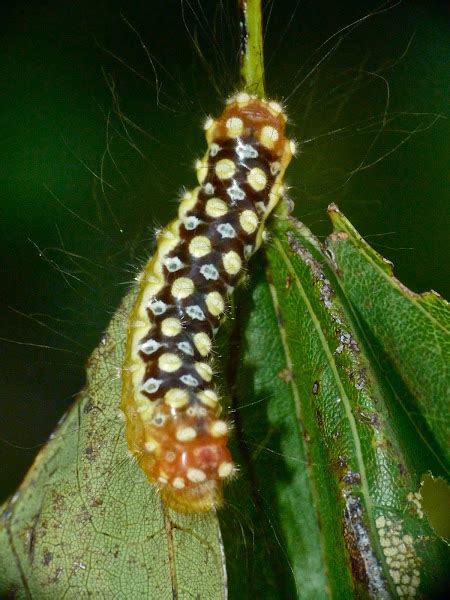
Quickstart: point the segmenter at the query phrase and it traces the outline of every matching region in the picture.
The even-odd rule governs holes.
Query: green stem
[[[259,97],[265,97],[264,72],[263,37],[262,32],[262,15],[261,0],[239,0],[241,36],[241,68],[240,70],[242,89]]]

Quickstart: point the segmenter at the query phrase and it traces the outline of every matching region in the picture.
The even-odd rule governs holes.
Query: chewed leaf
[[[425,451],[420,460],[420,443],[413,449],[403,443],[408,430],[390,416],[399,390],[387,384],[378,368],[377,355],[373,353],[319,243],[304,226],[293,220],[277,221],[263,261],[255,260],[252,292],[243,292],[234,340],[242,353],[231,357],[228,371],[233,391],[237,434],[243,472],[238,493],[242,496],[243,478],[253,505],[246,507],[255,531],[259,564],[265,564],[254,581],[249,580],[247,594],[269,599],[281,588],[280,597],[332,598],[353,597],[408,597],[428,593],[445,579],[446,547],[432,530],[423,511],[420,493],[421,474],[425,469],[436,470],[436,464]],[[244,585],[231,569],[230,580],[231,590]],[[225,530],[226,548],[230,553],[230,543]]]
[[[14,594],[14,598],[81,598],[86,596],[124,598],[150,597],[171,599],[182,592],[195,595],[200,588],[205,591],[205,597],[226,598],[226,580],[221,538],[215,514],[181,515],[165,509],[158,493],[127,453],[123,423],[118,417],[120,398],[119,367],[122,361],[126,318],[135,295],[130,293],[114,317],[101,343],[89,361],[87,388],[41,453],[18,491],[3,508],[0,529],[0,594]]]
[[[365,242],[333,204],[328,210],[334,227],[334,232],[327,241],[328,248],[334,257],[338,277],[346,296],[353,305],[365,327],[380,345],[405,383],[412,398],[404,407],[407,418],[413,422],[422,437],[429,439],[430,449],[447,461],[447,467],[442,465],[443,472],[448,469],[450,425],[448,402],[450,395],[450,304],[433,291],[419,295],[409,290],[393,276],[392,266]]]

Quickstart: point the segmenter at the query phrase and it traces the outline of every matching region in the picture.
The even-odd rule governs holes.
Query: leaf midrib
[[[289,272],[292,276],[299,293],[309,313],[314,326],[318,335],[324,352],[328,360],[337,387],[340,393],[350,427],[353,441],[355,446],[355,453],[359,472],[361,476],[361,488],[365,501],[368,517],[374,528],[374,520],[372,503],[369,492],[367,476],[362,454],[361,443],[358,433],[356,423],[351,408],[349,399],[340,378],[333,354],[325,337],[319,322],[308,298],[291,262],[279,240],[275,239],[274,242],[278,252],[286,266]]]

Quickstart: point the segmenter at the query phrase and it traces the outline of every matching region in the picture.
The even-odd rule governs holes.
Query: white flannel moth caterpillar
[[[150,481],[158,485],[165,505],[182,512],[204,511],[220,505],[222,481],[231,476],[234,468],[228,445],[228,425],[220,418],[221,408],[214,386],[211,362],[211,348],[229,296],[237,285],[248,260],[261,244],[266,219],[283,195],[283,177],[296,146],[285,137],[286,116],[279,104],[241,92],[228,99],[223,115],[215,120],[209,118],[204,125],[208,147],[206,154],[196,165],[199,186],[183,196],[177,217],[157,235],[157,248],[139,277],[139,290],[129,318],[125,357],[122,372],[122,408],[126,417],[126,436],[129,448]]]

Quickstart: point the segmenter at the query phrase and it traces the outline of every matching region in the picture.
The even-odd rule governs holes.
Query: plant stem
[[[263,39],[262,30],[262,13],[261,0],[239,0],[241,41],[241,68],[240,70],[242,89],[259,97],[265,97],[264,70]]]

